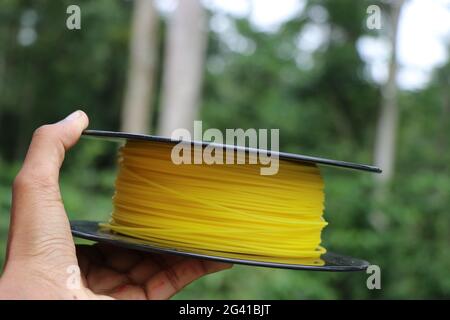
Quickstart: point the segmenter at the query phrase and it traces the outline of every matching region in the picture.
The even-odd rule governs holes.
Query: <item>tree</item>
[[[404,0],[395,0],[390,5],[390,32],[389,36],[391,45],[391,55],[389,64],[388,77],[387,81],[382,91],[382,96],[381,109],[376,132],[374,156],[376,165],[382,168],[383,173],[375,176],[379,185],[380,190],[385,188],[385,186],[391,179],[393,175],[395,162],[395,156],[397,129],[399,115],[397,99],[397,84],[396,80],[398,67],[397,58],[397,40],[399,17]]]
[[[122,131],[129,132],[148,133],[150,128],[151,114],[151,104],[154,86],[154,79],[157,56],[157,39],[158,18],[157,13],[151,0],[135,0],[132,24],[132,34],[130,40],[130,50],[128,79],[124,99],[124,103],[122,113]]]
[[[204,59],[205,53],[207,35],[204,24],[205,22],[205,15],[204,10],[199,0],[183,0],[178,3],[177,8],[169,21],[165,52],[165,61],[163,78],[162,99],[162,108],[159,121],[159,133],[162,135],[170,135],[174,129],[181,128],[190,129],[198,113],[199,98],[202,84]]]

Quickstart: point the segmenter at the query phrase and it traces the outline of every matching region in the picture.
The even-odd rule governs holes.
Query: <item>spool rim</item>
[[[323,254],[320,258],[326,263],[323,266],[279,263],[229,258],[196,253],[180,250],[174,248],[168,249],[149,244],[146,241],[114,233],[100,229],[99,222],[93,221],[77,220],[70,222],[72,234],[75,237],[102,243],[105,243],[130,249],[153,253],[169,254],[183,256],[191,258],[212,260],[215,261],[253,266],[262,267],[299,270],[320,271],[338,272],[359,271],[365,271],[371,263],[364,260],[330,252]]]
[[[211,145],[226,149],[231,149],[237,151],[243,151],[249,153],[257,153],[261,151],[267,152],[269,155],[274,154],[278,154],[279,158],[283,160],[298,162],[319,164],[321,165],[337,167],[375,173],[379,173],[383,172],[380,168],[372,165],[362,164],[344,161],[305,155],[282,152],[273,152],[259,149],[221,144],[213,144],[208,142],[190,141],[184,141],[185,143],[189,143],[193,145],[200,145],[204,146]],[[85,130],[83,133],[84,136],[110,140],[114,141],[121,140],[130,140],[149,141],[174,144],[182,142],[181,140],[172,140],[171,138],[159,136],[110,131],[96,130]]]

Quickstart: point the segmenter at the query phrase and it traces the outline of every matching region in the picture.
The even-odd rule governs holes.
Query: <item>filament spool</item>
[[[116,192],[113,198],[114,209],[109,223],[100,225],[104,228],[125,235],[149,241],[161,247],[180,249],[196,253],[240,259],[282,263],[312,265],[324,265],[320,257],[326,251],[321,245],[321,231],[327,224],[322,217],[324,206],[324,188],[319,169],[314,164],[296,163],[285,160],[280,161],[278,174],[271,176],[260,176],[259,166],[250,163],[251,154],[246,154],[246,164],[211,165],[203,164],[186,164],[176,165],[171,160],[172,145],[167,143],[134,141],[128,141],[120,151],[118,176],[116,182]],[[191,157],[195,157],[197,152],[202,152],[202,148],[193,148]]]
[[[316,259],[307,258],[310,261],[294,260],[283,260],[289,262],[269,262],[277,260],[271,259],[261,260],[264,256],[253,256],[237,258],[233,256],[224,256],[223,252],[200,249],[195,252],[188,248],[184,249],[170,245],[162,245],[154,241],[134,237],[109,229],[113,220],[108,223],[101,223],[94,221],[71,221],[72,234],[76,237],[121,247],[153,253],[161,253],[178,255],[186,257],[206,259],[225,262],[256,266],[303,270],[322,271],[364,271],[371,264],[364,260],[330,252],[320,254],[319,263],[315,263]],[[281,166],[284,159],[292,164],[299,163],[303,165],[308,164],[317,169],[317,165],[321,165],[377,173],[381,173],[381,169],[375,166],[322,158],[303,155],[278,152]],[[86,130],[82,135],[89,138],[120,142],[125,141],[163,143],[173,146],[181,141],[179,141],[164,137],[118,132],[94,130]],[[255,151],[247,148],[223,145],[224,150],[240,150],[250,154]],[[191,146],[207,146],[207,143],[191,141]],[[321,246],[318,250],[324,250]]]

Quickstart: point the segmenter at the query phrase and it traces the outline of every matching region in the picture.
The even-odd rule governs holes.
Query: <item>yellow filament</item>
[[[249,155],[246,156],[246,164],[174,164],[171,160],[172,144],[160,142],[138,141],[128,141],[120,151],[118,176],[116,182],[116,191],[113,198],[114,208],[110,222],[100,225],[104,228],[125,235],[141,239],[156,246],[221,257],[279,263],[314,265],[324,265],[320,257],[326,250],[320,246],[322,229],[327,225],[322,216],[324,209],[324,185],[318,167],[312,164],[292,162],[280,159],[278,174],[271,176],[260,175],[260,165],[249,164]],[[192,148],[191,156],[202,152],[202,148]]]

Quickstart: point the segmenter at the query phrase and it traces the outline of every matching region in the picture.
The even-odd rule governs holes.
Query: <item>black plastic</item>
[[[300,162],[313,163],[324,165],[339,167],[372,172],[377,173],[382,173],[381,169],[375,166],[353,163],[344,161],[334,160],[310,156],[287,153],[281,152],[267,151],[268,155],[278,154],[279,158],[284,160]],[[173,140],[167,137],[119,132],[95,130],[86,130],[82,133],[86,136],[90,136],[100,138],[105,138],[111,140],[120,140],[124,139],[135,140],[151,141],[176,144],[182,141],[178,140]],[[258,149],[236,146],[216,144],[212,144],[213,145],[225,149],[230,149],[242,151],[250,153],[257,153]],[[205,146],[211,143],[206,142],[190,141],[185,141],[186,143],[190,143],[194,145],[199,144]]]
[[[229,258],[201,254],[184,251],[173,248],[170,249],[159,247],[146,241],[117,234],[101,229],[98,222],[86,221],[71,221],[72,236],[98,242],[106,243],[130,249],[138,250],[153,253],[173,254],[193,258],[205,259],[230,263],[262,267],[302,270],[319,271],[365,271],[370,264],[366,261],[329,252],[322,255],[321,258],[326,264],[322,266],[277,263]]]

